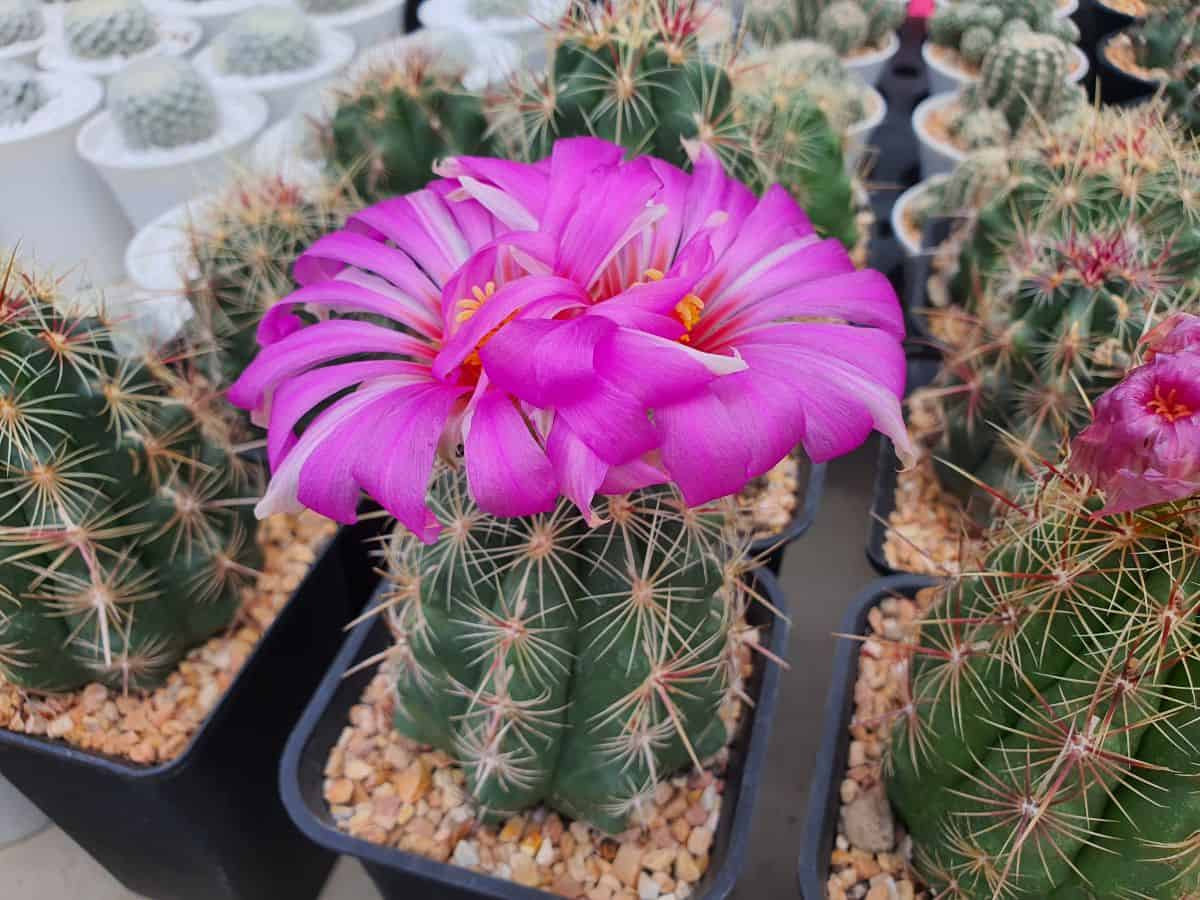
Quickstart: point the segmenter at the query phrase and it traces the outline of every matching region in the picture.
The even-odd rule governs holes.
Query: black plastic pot
[[[947,240],[960,220],[952,217],[940,217],[927,221],[922,231],[921,253],[904,256],[902,284],[899,292],[904,310],[910,355],[941,356],[928,325],[927,311],[930,307],[928,300],[928,282],[932,272],[934,260],[938,247]]]
[[[1091,19],[1091,23],[1098,35],[1105,35],[1124,28],[1138,21],[1137,17],[1116,10],[1108,6],[1100,0],[1081,0],[1080,9]]]
[[[1097,89],[1103,103],[1114,105],[1129,105],[1152,97],[1162,85],[1161,81],[1146,80],[1123,70],[1109,60],[1107,51],[1110,44],[1119,32],[1104,37],[1098,44],[1096,53],[1098,69]]]
[[[319,894],[336,857],[312,847],[290,821],[276,790],[276,768],[288,735],[341,643],[345,625],[361,610],[376,581],[366,540],[378,532],[378,523],[370,521],[339,530],[269,629],[183,754],[173,761],[149,767],[73,748],[62,742],[0,730],[0,772],[129,890],[159,900],[303,900]]]
[[[350,635],[287,744],[279,776],[282,795],[293,820],[314,843],[325,850],[359,858],[385,900],[548,900],[548,893],[351,837],[336,828],[322,793],[326,761],[347,722],[350,707],[358,703],[375,670],[373,666],[346,676],[347,669],[385,649],[389,640],[384,624],[372,618],[361,623]],[[771,724],[778,702],[781,670],[769,662],[758,668],[748,691],[755,701],[744,717],[742,731],[735,742],[723,796],[725,807],[710,854],[714,862],[692,895],[697,900],[720,900],[729,896],[739,876],[747,850],[756,797],[763,774]],[[757,590],[780,612],[778,616],[756,603],[750,609],[751,624],[770,629],[763,642],[773,655],[785,656],[788,645],[787,602],[772,574],[757,572]]]
[[[881,438],[879,457],[872,497],[871,516],[868,523],[866,553],[868,560],[877,571],[884,575],[897,574],[897,570],[888,564],[884,550],[888,518],[895,506],[895,493],[900,462],[889,439]],[[909,358],[907,389],[909,393],[932,382],[940,368],[940,360],[928,358]]]
[[[835,652],[831,682],[824,712],[821,742],[811,776],[807,812],[798,865],[798,876],[801,896],[806,900],[825,900],[830,856],[838,828],[839,788],[846,771],[849,742],[848,729],[853,713],[860,644],[856,641],[840,639]],[[848,610],[840,633],[847,635],[864,635],[868,629],[867,617],[871,609],[887,597],[899,594],[912,597],[921,589],[936,584],[938,579],[912,575],[898,575],[875,581],[856,598]]]
[[[764,565],[775,575],[779,575],[785,553],[789,545],[804,535],[812,525],[819,509],[827,467],[825,463],[814,464],[805,459],[801,461],[801,466],[807,468],[807,480],[802,481],[802,488],[798,495],[795,515],[787,527],[778,534],[758,539],[751,544],[749,551],[750,557],[764,559]]]

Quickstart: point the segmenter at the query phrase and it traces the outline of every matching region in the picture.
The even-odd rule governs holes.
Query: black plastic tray
[[[815,464],[803,458],[799,464],[807,470],[807,480],[803,481],[803,492],[799,495],[796,512],[788,526],[778,534],[758,539],[751,544],[749,551],[750,557],[763,559],[765,567],[775,575],[779,574],[787,547],[807,532],[815,520],[821,501],[827,467],[825,463]]]
[[[888,564],[884,550],[888,517],[894,508],[897,473],[900,463],[890,440],[881,437],[879,456],[872,496],[871,513],[867,530],[866,553],[869,562],[882,575],[902,574]],[[937,376],[940,367],[940,360],[928,358],[913,357],[909,359],[907,393],[927,385]]]
[[[180,757],[148,768],[122,759],[78,750],[62,742],[0,729],[0,772],[126,887],[155,900],[301,900],[319,895],[335,855],[312,847],[289,820],[275,788],[277,767],[287,736],[340,644],[345,626],[363,607],[377,580],[366,542],[379,528],[372,520],[337,532]]]
[[[823,717],[821,742],[811,776],[806,817],[798,866],[798,875],[801,897],[805,900],[825,900],[830,857],[837,831],[840,783],[846,770],[848,749],[848,729],[853,713],[855,684],[858,672],[859,642],[842,638],[836,647],[830,686]],[[871,609],[888,596],[902,594],[912,597],[918,590],[938,583],[938,579],[913,575],[898,575],[876,580],[856,598],[848,610],[841,629],[843,635],[864,635],[868,628],[867,618]]]
[[[322,791],[327,758],[348,720],[349,708],[358,703],[375,670],[373,666],[346,676],[349,667],[385,649],[389,641],[385,625],[372,617],[359,625],[349,636],[288,742],[279,775],[284,802],[295,823],[321,849],[359,858],[385,900],[476,900],[547,900],[552,894],[351,837],[335,827]],[[742,730],[734,744],[724,794],[725,808],[712,849],[713,864],[692,895],[697,900],[722,900],[730,895],[741,872],[748,846],[755,803],[764,768],[771,723],[777,709],[780,680],[779,666],[769,663],[759,666],[748,690],[756,702],[744,718]],[[787,600],[770,572],[756,572],[758,590],[780,614],[776,615],[757,603],[750,608],[751,623],[770,630],[762,643],[782,659],[788,652]]]

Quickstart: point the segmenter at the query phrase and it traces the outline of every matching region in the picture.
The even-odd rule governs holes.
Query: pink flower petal
[[[734,356],[717,356],[698,351],[678,342],[639,332],[622,329],[613,331],[595,350],[595,369],[608,380],[624,387],[649,407],[678,402],[697,392],[719,375],[725,375],[746,369],[746,362]]]
[[[340,280],[328,280],[309,284],[285,297],[270,308],[259,323],[257,334],[259,343],[264,346],[273,344],[292,333],[305,327],[305,323],[294,312],[300,307],[343,313],[364,313],[377,315],[395,320],[429,338],[440,336],[440,322],[431,315],[432,310],[400,294],[387,295],[352,282]]]
[[[492,158],[461,156],[447,159],[434,168],[441,177],[462,181],[463,176],[468,177],[477,184],[485,186],[510,198],[532,224],[528,226],[529,230],[536,230],[545,202],[549,179],[547,174],[530,165]],[[501,220],[506,217],[497,215]]]
[[[484,512],[503,517],[523,516],[552,510],[556,504],[558,489],[553,468],[542,447],[532,434],[529,426],[509,396],[497,390],[487,390],[478,400],[470,419],[464,443],[468,484],[472,495]]]
[[[616,166],[625,154],[623,148],[598,139],[585,137],[560,140],[555,143],[550,159],[548,194],[541,218],[541,230],[557,240],[566,226],[582,191],[590,187],[589,182],[597,172]]]
[[[413,298],[435,308],[440,293],[422,270],[405,254],[363,235],[343,230],[322,237],[300,256],[294,267],[294,275],[300,284],[306,286],[334,278],[346,267],[356,267],[379,275]]]
[[[555,408],[589,392],[595,377],[593,360],[596,346],[603,339],[617,330],[617,326],[608,320],[586,316],[567,321],[516,320],[499,331],[479,352],[490,382],[536,407]]]
[[[565,420],[558,418],[550,430],[546,451],[554,469],[560,491],[575,504],[590,525],[597,525],[600,520],[591,507],[592,499],[604,483],[610,469],[609,465],[593,453],[590,448],[575,435]]]
[[[684,401],[656,410],[655,421],[661,440],[660,450],[665,467],[689,506],[696,506],[739,491],[745,485],[750,461],[749,451],[738,429],[739,422],[732,417],[723,402],[713,392],[705,391]]]

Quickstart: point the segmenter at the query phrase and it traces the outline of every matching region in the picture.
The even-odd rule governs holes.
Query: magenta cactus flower
[[[1072,443],[1071,469],[1086,475],[1106,495],[1102,514],[1116,514],[1186,498],[1200,491],[1200,317],[1178,313],[1148,334],[1146,342],[1148,362],[1131,370],[1121,383],[1096,400],[1092,424],[1082,431]]]
[[[257,333],[262,350],[230,391],[230,398],[267,427],[272,480],[258,514],[310,507],[341,522],[352,522],[363,490],[424,540],[433,540],[439,527],[424,498],[437,455],[464,462],[471,493],[483,510],[501,517],[549,510],[562,494],[590,517],[593,497],[673,481],[692,506],[736,492],[800,444],[816,462],[851,451],[876,428],[910,452],[900,407],[905,375],[902,313],[892,288],[878,272],[856,270],[840,242],[819,239],[802,210],[777,186],[758,199],[699,147],[691,174],[654,158],[623,159],[623,148],[592,138],[558,141],[550,158],[534,165],[484,158],[451,158],[428,188],[369,207],[303,253],[293,271],[300,288],[268,310]],[[296,424],[320,405],[322,409],[299,437]]]

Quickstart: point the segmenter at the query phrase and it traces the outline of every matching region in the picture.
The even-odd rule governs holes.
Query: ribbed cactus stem
[[[137,150],[174,148],[204,141],[216,133],[219,123],[217,101],[210,87],[187,61],[171,57],[156,57],[131,65],[113,77],[108,90],[108,108],[127,146]]]
[[[49,102],[49,95],[36,73],[25,66],[13,63],[0,64],[0,125],[9,127],[22,125]]]
[[[979,88],[980,97],[991,108],[1003,112],[1013,130],[1018,131],[1033,111],[1049,109],[1064,89],[1070,60],[1069,50],[1063,42],[1049,35],[1030,34],[1001,39],[984,58]]]
[[[867,44],[870,36],[871,21],[860,5],[852,0],[839,0],[825,8],[818,19],[817,34],[818,39],[828,44],[836,50],[839,55],[845,56]]]
[[[93,60],[108,59],[118,56],[130,56],[152,46],[159,40],[156,19],[139,0],[79,0],[68,5],[64,13],[63,28],[67,46],[72,54],[83,59]]]
[[[0,0],[0,48],[6,47],[36,39],[44,34],[45,28],[44,17],[38,3],[33,0]]]
[[[212,43],[217,69],[225,74],[252,77],[295,71],[311,67],[319,60],[321,51],[319,34],[303,14],[296,9],[284,6],[260,6],[238,15]]]

